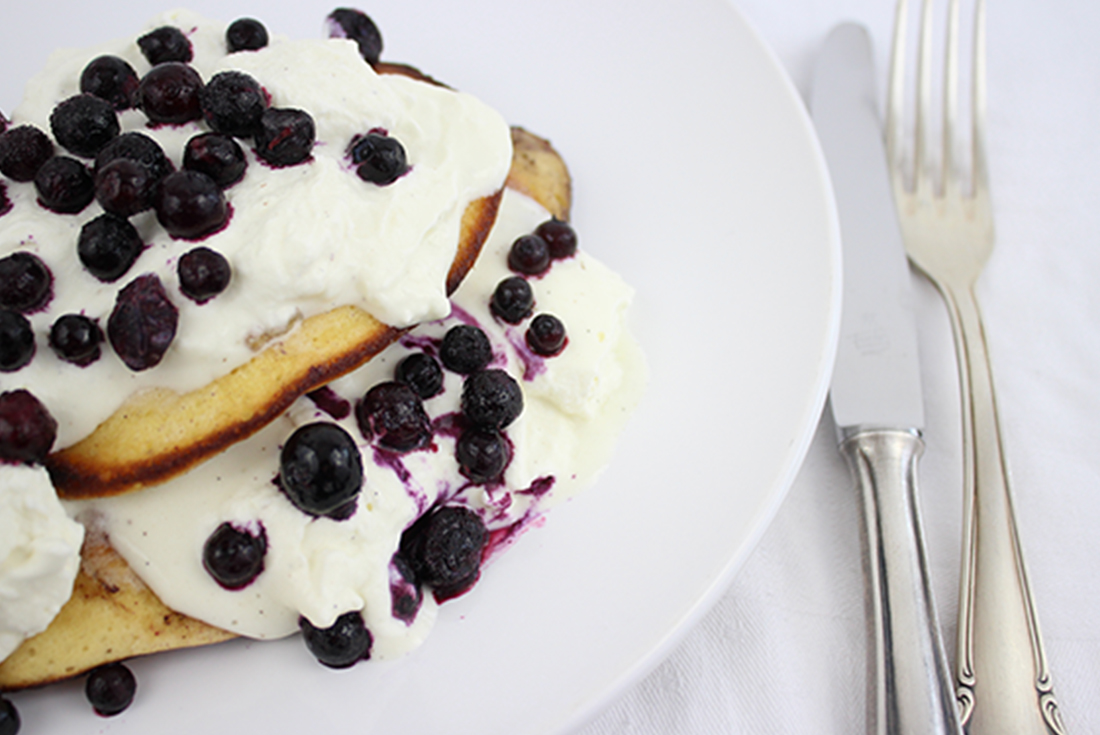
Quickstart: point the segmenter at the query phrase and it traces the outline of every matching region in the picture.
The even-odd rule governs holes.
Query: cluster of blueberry
[[[533,314],[535,304],[533,292],[527,277],[538,277],[547,272],[553,261],[570,257],[576,252],[577,238],[575,231],[567,222],[553,218],[539,225],[535,232],[518,238],[512,245],[508,257],[509,267],[520,275],[501,280],[490,299],[490,310],[496,317],[509,324],[518,325]],[[558,355],[568,342],[565,327],[556,316],[543,313],[532,319],[525,334],[525,342],[535,354],[545,357]]]
[[[78,213],[95,199],[105,212],[82,226],[76,252],[86,270],[102,282],[113,282],[125,275],[146,246],[128,218],[150,208],[171,237],[198,240],[226,227],[232,212],[223,192],[243,178],[248,162],[237,139],[252,139],[257,158],[275,168],[308,162],[316,136],[313,118],[304,110],[269,107],[267,94],[254,78],[237,70],[218,73],[205,83],[192,66],[192,44],[178,28],[165,26],[143,36],[136,42],[153,68],[140,79],[125,59],[107,55],[94,58],[80,74],[80,94],[60,102],[50,115],[50,128],[57,143],[71,155],[57,154],[49,135],[31,124],[14,127],[0,134],[0,172],[16,182],[33,182],[41,205],[59,214]],[[179,314],[157,276],[143,277],[120,291],[116,308],[109,318],[106,337],[127,366],[136,371],[156,366],[174,337]],[[30,252],[19,252],[0,260],[0,371],[14,372],[30,362],[35,352],[34,334],[25,314],[44,309],[52,296],[52,277],[46,265]],[[391,183],[409,170],[403,146],[382,131],[373,131],[350,144],[348,154],[362,179],[382,186]],[[224,291],[232,273],[227,259],[207,247],[197,247],[179,259],[177,269],[181,293],[200,304]],[[83,367],[99,358],[105,335],[95,319],[80,314],[63,315],[51,329],[49,344],[61,359]],[[154,126],[204,120],[211,131],[191,137],[183,150],[182,169],[177,172],[157,142],[140,132],[120,133],[118,111],[139,108]],[[370,18],[358,11],[340,8],[329,16],[330,33],[355,39],[368,63],[377,63],[382,38]],[[267,45],[267,31],[258,20],[244,18],[228,26],[225,45],[230,53],[259,49]],[[4,194],[0,214],[12,205]],[[95,160],[91,168],[77,158]]]
[[[0,171],[14,181],[33,182],[41,205],[60,214],[81,212],[94,198],[105,212],[81,227],[76,252],[86,270],[101,282],[114,282],[126,274],[146,246],[128,217],[153,208],[158,220],[173,237],[197,239],[225,226],[231,213],[222,191],[243,177],[246,157],[232,136],[241,133],[241,119],[267,108],[261,89],[253,82],[251,98],[241,92],[240,74],[217,75],[205,88],[188,62],[192,53],[190,43],[178,28],[162,27],[138,39],[138,45],[153,67],[141,80],[126,61],[111,55],[93,59],[80,74],[81,93],[58,104],[49,117],[55,141],[72,156],[57,153],[47,133],[27,123],[0,134]],[[123,361],[133,370],[143,370],[158,364],[175,334],[179,314],[157,276],[142,276],[122,289],[108,322],[107,337]],[[34,336],[25,314],[44,309],[52,296],[52,276],[47,266],[30,252],[18,252],[0,260],[0,371],[15,371],[30,362],[35,352]],[[185,147],[182,170],[177,172],[157,142],[140,132],[120,133],[118,112],[133,107],[141,109],[153,124],[178,123],[203,117],[214,132],[194,136]],[[226,288],[232,275],[225,257],[202,246],[180,257],[177,269],[182,294],[202,304]],[[48,343],[62,360],[83,366],[99,359],[104,335],[96,320],[81,314],[65,314],[52,325]],[[241,46],[241,28],[263,28],[254,21],[237,21],[226,38],[231,51],[257,44],[254,31]],[[94,160],[91,169],[76,157]]]
[[[442,505],[434,508],[420,518],[402,534],[398,550],[391,559],[391,581],[392,615],[408,624],[414,620],[423,600],[423,588],[428,587],[439,602],[458,596],[472,587],[479,577],[482,554],[488,542],[489,535],[479,515],[467,507],[456,505]],[[373,638],[359,611],[350,611],[339,616],[331,627],[318,628],[303,616],[298,621],[307,647],[320,663],[332,668],[346,668],[360,661],[369,659]]]
[[[427,352],[414,352],[397,363],[394,380],[374,385],[354,408],[362,435],[379,446],[400,454],[430,445],[433,428],[422,402],[443,391],[444,368],[464,376],[455,454],[461,473],[475,484],[498,484],[512,456],[511,443],[503,432],[523,411],[523,393],[517,381],[504,371],[488,367],[493,359],[491,343],[482,329],[463,323],[448,330],[437,346],[438,359]],[[410,623],[422,601],[422,587],[428,587],[438,602],[460,595],[476,583],[489,534],[479,514],[463,505],[438,505],[418,519],[401,537],[399,549],[392,559],[391,591],[393,615]],[[322,663],[335,667],[349,666],[369,656],[372,639],[359,614],[352,611],[338,618],[332,627],[320,630],[303,618],[300,624],[307,646]],[[576,251],[576,236],[569,224],[553,219],[541,225],[536,234],[519,239],[509,255],[510,267],[530,277],[545,273],[553,259],[570,257]],[[504,280],[491,300],[491,311],[502,320],[515,325],[531,315],[534,304],[527,279],[517,276]],[[547,314],[534,318],[526,340],[533,351],[544,356],[558,354],[565,345],[564,329],[556,318]],[[535,326],[541,317],[553,322],[556,332],[548,342]],[[297,431],[309,433],[334,424],[311,424]],[[521,255],[535,251],[535,266]],[[503,291],[519,292],[519,298],[502,297]],[[338,517],[344,517],[339,504],[334,503]],[[346,446],[355,445],[351,437],[345,437]],[[289,470],[284,462],[281,477]],[[317,466],[312,456],[308,465]]]
[[[498,484],[512,455],[511,445],[503,432],[523,411],[523,394],[518,382],[505,371],[489,367],[494,355],[488,336],[477,326],[462,324],[450,328],[432,351],[415,352],[402,359],[395,368],[394,379],[373,385],[354,406],[356,420],[363,437],[380,449],[399,455],[430,446],[434,428],[422,402],[443,392],[445,369],[464,376],[459,415],[454,422],[458,429],[455,454],[461,473],[474,484]],[[393,615],[409,623],[417,615],[425,586],[440,602],[463,593],[477,581],[488,532],[478,513],[459,505],[439,505],[418,519],[403,535],[392,561],[391,588]],[[278,483],[287,498],[304,513],[342,521],[352,516],[363,481],[363,462],[354,438],[336,423],[316,422],[297,428],[281,450]],[[225,522],[211,534],[203,549],[203,566],[221,586],[232,591],[246,587],[263,571],[268,539],[261,523],[240,527]],[[299,623],[307,646],[323,665],[341,668],[369,657],[372,638],[358,611],[342,614],[330,628],[318,628],[303,617]]]

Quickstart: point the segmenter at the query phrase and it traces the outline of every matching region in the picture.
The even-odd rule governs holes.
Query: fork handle
[[[1039,623],[1021,548],[1005,464],[986,339],[972,283],[963,287],[946,289],[945,298],[948,304],[958,353],[963,414],[964,461],[963,560],[960,584],[958,647],[956,665],[956,681],[961,719],[969,735],[1062,735],[1064,731],[1042,643]]]

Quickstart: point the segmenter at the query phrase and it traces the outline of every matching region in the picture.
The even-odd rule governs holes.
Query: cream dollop
[[[67,516],[43,468],[20,465],[0,464],[0,660],[4,659],[27,638],[44,630],[69,598],[80,563],[80,550],[84,535],[84,527]]]
[[[54,295],[46,309],[29,315],[41,347],[31,364],[8,377],[9,388],[27,388],[47,406],[58,422],[57,450],[81,440],[139,389],[157,387],[183,392],[198,388],[251,359],[257,338],[283,333],[299,320],[343,304],[356,304],[387,324],[403,327],[448,314],[445,280],[456,251],[462,215],[470,202],[498,191],[512,162],[510,129],[498,113],[467,94],[398,76],[378,74],[359,56],[355,42],[342,39],[290,40],[275,38],[265,50],[226,54],[223,25],[180,10],[155,17],[148,26],[176,25],[188,36],[195,53],[191,64],[206,81],[219,71],[237,69],[254,77],[270,96],[271,106],[303,109],[313,117],[318,131],[311,161],[277,169],[258,160],[248,141],[241,141],[249,165],[243,179],[224,192],[233,213],[227,227],[197,242],[171,238],[149,210],[130,218],[147,246],[131,269],[116,283],[102,283],[85,270],[75,254],[80,227],[103,212],[95,201],[75,216],[54,214],[38,204],[33,184],[5,181],[14,208],[0,218],[0,256],[25,249],[41,257],[54,275]],[[160,365],[138,373],[127,369],[107,345],[102,358],[84,369],[59,360],[46,346],[45,334],[60,314],[83,313],[105,326],[119,288],[144,273],[157,273],[179,311],[179,329]],[[47,67],[29,82],[24,102],[12,113],[12,125],[33,124],[49,134],[49,117],[56,104],[77,93],[80,73],[92,58],[108,53],[127,60],[141,76],[150,68],[135,42],[137,35],[90,48],[54,52]],[[388,187],[360,180],[346,155],[353,138],[381,129],[405,146],[411,170]],[[234,274],[227,290],[201,306],[180,294],[176,272],[178,257],[201,243],[227,257]],[[209,129],[203,122],[151,126],[142,111],[128,109],[119,115],[122,131],[139,131],[157,140],[178,169],[186,140]]]
[[[220,627],[257,639],[284,636],[297,630],[299,614],[326,628],[342,613],[359,609],[374,638],[373,659],[396,656],[421,642],[435,617],[436,607],[429,593],[411,625],[393,615],[390,562],[405,528],[435,504],[464,505],[478,513],[490,531],[491,552],[506,546],[547,511],[592,482],[611,457],[613,443],[645,384],[646,367],[625,323],[633,291],[618,275],[584,252],[554,263],[547,274],[530,280],[538,313],[551,312],[563,320],[570,340],[562,353],[546,359],[528,351],[523,337],[528,321],[514,327],[492,317],[488,299],[499,281],[509,276],[507,252],[514,239],[533,230],[550,215],[532,200],[508,190],[493,231],[477,264],[453,298],[454,311],[448,318],[421,325],[366,365],[329,386],[351,405],[375,384],[393,379],[395,365],[408,354],[436,346],[448,329],[459,323],[475,323],[488,333],[494,354],[492,366],[509,371],[524,389],[524,412],[505,432],[515,451],[500,486],[474,485],[461,475],[455,457],[455,434],[437,426],[431,447],[395,456],[364,439],[353,414],[338,422],[359,444],[366,474],[355,515],[344,521],[309,517],[293,506],[275,484],[280,446],[295,428],[310,422],[335,420],[308,398],[300,399],[288,413],[256,435],[183,476],[145,491],[68,506],[73,514],[94,508],[117,550],[168,606]],[[201,545],[214,529],[226,521],[238,527],[263,528],[269,545],[263,573],[238,592],[223,590],[202,567]],[[424,402],[429,418],[444,423],[459,410],[463,377],[446,370],[444,392]]]

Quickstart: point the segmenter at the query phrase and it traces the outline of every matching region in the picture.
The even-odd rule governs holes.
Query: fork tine
[[[986,25],[985,0],[976,0],[974,15],[974,29],[972,87],[972,146],[973,190],[976,197],[984,198],[988,196],[988,174],[985,150],[986,82]]]
[[[932,19],[933,0],[924,0],[922,5],[919,54],[918,59],[917,97],[914,167],[914,189],[918,195],[932,196],[934,185],[927,127],[931,108],[932,86]]]
[[[908,0],[898,0],[895,13],[894,35],[889,73],[885,125],[887,158],[895,191],[904,191],[909,189],[905,171],[905,153],[902,146],[904,120],[905,82],[905,43],[907,24]]]
[[[956,128],[958,113],[958,105],[959,5],[958,0],[950,0],[948,9],[943,92],[942,166],[943,190],[946,196],[957,196],[961,189],[960,182],[961,172],[957,169],[955,160]]]

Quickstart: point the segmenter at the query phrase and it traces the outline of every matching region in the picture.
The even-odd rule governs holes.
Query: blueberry
[[[94,178],[96,199],[105,211],[123,217],[128,217],[150,208],[152,204],[156,182],[150,169],[135,161],[123,158],[118,158],[95,170]]]
[[[40,167],[54,155],[54,145],[43,131],[31,125],[23,125],[9,129],[0,136],[0,172],[15,181],[24,182],[32,181]]]
[[[410,625],[414,621],[422,603],[423,597],[422,589],[418,583],[412,566],[399,550],[391,557],[390,574],[391,610],[394,617]]]
[[[205,84],[200,93],[200,101],[205,121],[214,132],[240,137],[252,137],[258,128],[263,114],[267,107],[267,99],[258,82],[247,74],[237,71],[225,71],[216,74]]]
[[[566,222],[555,217],[540,224],[534,233],[547,243],[551,259],[561,259],[569,257],[576,253],[577,245],[577,236],[573,228]]]
[[[229,208],[223,193],[212,178],[196,171],[182,170],[168,175],[161,182],[156,192],[154,204],[158,221],[174,238],[196,239],[219,229],[229,220]]]
[[[187,38],[177,27],[165,26],[156,29],[140,37],[137,41],[139,48],[151,65],[157,65],[167,62],[190,62],[193,56],[191,43]]]
[[[39,310],[47,304],[52,296],[53,277],[48,267],[35,255],[26,251],[20,251],[0,259],[0,307],[26,313]]]
[[[506,439],[497,431],[472,428],[464,431],[457,441],[455,453],[461,473],[473,482],[479,484],[499,482],[504,471],[511,459],[511,448]]]
[[[498,318],[510,324],[518,324],[530,315],[534,308],[534,298],[532,289],[526,279],[520,276],[514,276],[502,280],[497,286],[490,299],[490,311]]]
[[[546,357],[554,356],[561,352],[567,341],[565,327],[557,317],[549,314],[539,314],[531,323],[525,335],[526,342],[529,348],[537,354]]]
[[[440,348],[440,360],[446,368],[460,374],[468,374],[487,367],[492,358],[492,349],[488,338],[481,329],[470,325],[458,325],[448,330],[443,339]]]
[[[488,539],[488,532],[477,513],[463,506],[442,506],[425,514],[403,533],[400,542],[401,553],[410,563],[419,581],[432,588],[437,600],[442,601],[456,596],[468,590],[477,580],[480,573],[481,555]]]
[[[145,247],[137,231],[129,221],[116,215],[105,213],[83,225],[78,239],[77,250],[80,261],[91,274],[103,282],[114,282],[128,271]]]
[[[431,426],[420,397],[413,389],[404,383],[390,381],[374,385],[356,406],[356,417],[361,430],[367,439],[376,439],[380,446],[396,452],[405,452],[425,446],[431,440]]]
[[[528,275],[539,275],[548,269],[550,262],[549,248],[545,240],[534,234],[523,236],[517,239],[510,248],[508,256],[508,265],[514,271]]]
[[[264,25],[258,20],[251,18],[240,18],[229,25],[226,31],[226,45],[229,53],[240,51],[261,49],[268,45],[268,34]]]
[[[173,341],[178,324],[178,311],[171,301],[158,277],[154,274],[146,274],[137,278],[122,289],[116,299],[116,304],[108,319],[107,330],[108,338],[118,356],[131,370],[140,371],[151,368],[158,364]]]
[[[152,179],[155,183],[173,171],[173,167],[159,144],[147,135],[136,131],[123,133],[107,144],[97,155],[95,161],[95,171],[99,171],[112,161],[120,158],[137,162],[150,170]]]
[[[312,118],[306,111],[284,108],[269,108],[262,115],[259,128],[254,136],[255,149],[258,156],[272,166],[281,167],[299,164],[310,159],[315,137],[315,126]]]
[[[21,720],[15,705],[9,700],[0,695],[0,735],[17,735],[21,726]]]
[[[82,71],[80,79],[80,92],[93,95],[108,102],[117,110],[132,108],[134,95],[138,87],[139,79],[135,71],[130,64],[120,57],[109,55],[103,55],[92,60]]]
[[[114,107],[110,102],[90,94],[80,94],[65,100],[56,106],[50,116],[50,124],[54,137],[60,145],[76,155],[84,157],[94,157],[104,145],[119,134],[120,128],[117,114]]]
[[[181,292],[199,304],[205,303],[226,289],[231,278],[231,270],[228,262],[224,256],[206,247],[198,247],[181,256],[177,268]]]
[[[241,180],[245,174],[247,163],[244,153],[239,144],[231,137],[216,133],[205,133],[192,137],[186,144],[183,156],[183,168],[205,174],[215,181],[218,186],[224,189],[229,187]]]
[[[203,548],[203,566],[219,585],[228,590],[239,590],[249,585],[264,570],[264,560],[267,548],[267,540],[265,531],[261,525],[258,535],[237,528],[227,522],[221,524],[207,539]]]
[[[375,133],[368,133],[352,145],[351,154],[353,163],[357,164],[357,174],[362,180],[382,186],[391,184],[408,170],[407,158],[404,148],[400,142],[393,138]]]
[[[0,372],[13,372],[19,370],[30,362],[36,352],[34,334],[29,320],[20,313],[6,309],[0,309]]]
[[[23,389],[0,393],[0,460],[12,462],[41,463],[48,454],[56,438],[57,422],[43,405],[29,392]]]
[[[462,413],[475,427],[486,429],[499,430],[507,427],[523,412],[523,393],[518,383],[508,373],[498,369],[477,371],[465,379],[461,400]]]
[[[410,386],[421,399],[427,399],[439,394],[443,389],[443,371],[437,360],[425,353],[413,353],[402,359],[395,368],[395,379]]]
[[[287,496],[296,507],[311,515],[325,515],[345,505],[360,492],[363,480],[362,462],[359,450],[351,436],[336,424],[322,422],[305,425],[297,429],[286,442],[280,454],[280,484]]]
[[[103,332],[94,319],[78,314],[67,314],[58,318],[51,327],[49,335],[49,345],[61,360],[80,366],[85,366],[99,359],[101,355],[100,345],[104,339]]]
[[[55,156],[44,163],[35,174],[34,183],[40,204],[55,212],[65,214],[75,214],[84,209],[94,198],[95,190],[93,177],[88,169],[80,162],[67,156]]]
[[[136,98],[137,104],[151,121],[155,123],[178,124],[202,118],[202,109],[200,101],[200,93],[203,87],[203,83],[199,73],[185,63],[172,61],[155,66],[140,80]]]
[[[329,36],[333,38],[347,38],[355,41],[364,60],[373,65],[379,61],[383,46],[382,37],[377,27],[369,17],[359,10],[348,8],[337,8],[327,18]]]
[[[301,616],[299,623],[306,646],[320,663],[331,668],[347,668],[362,660],[369,659],[373,640],[372,636],[363,623],[361,614],[357,611],[350,611],[339,616],[331,627],[322,629],[316,627],[305,618]]]
[[[97,667],[88,674],[85,685],[86,698],[98,714],[105,717],[117,715],[129,707],[136,693],[136,679],[130,670],[122,663],[114,662]]]

